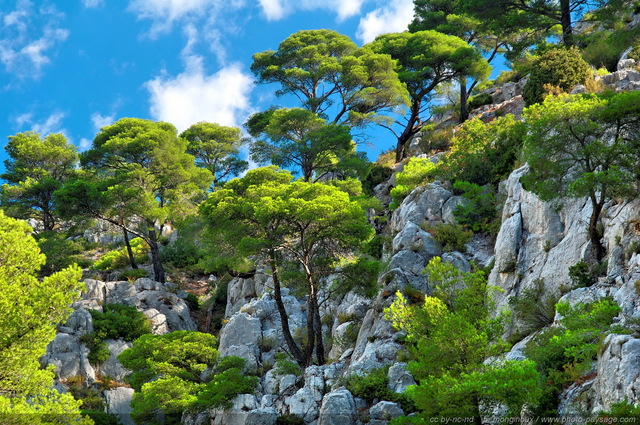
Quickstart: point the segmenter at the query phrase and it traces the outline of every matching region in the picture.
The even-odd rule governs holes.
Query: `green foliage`
[[[455,190],[461,191],[463,197],[468,201],[459,205],[454,209],[453,214],[458,223],[474,232],[481,232],[491,234],[497,234],[500,224],[498,213],[496,196],[493,192],[490,187],[482,187],[475,184],[461,181],[456,181],[453,186]]]
[[[474,233],[470,230],[465,230],[459,223],[440,223],[433,227],[428,229],[428,230],[439,244],[443,252],[449,252],[454,251],[465,252],[465,246],[471,239]]]
[[[544,282],[541,278],[535,281],[533,286],[524,290],[516,297],[510,297],[509,304],[514,316],[526,326],[526,333],[529,334],[552,324],[555,316],[555,306],[557,299],[550,295],[544,296]]]
[[[214,179],[214,185],[219,184],[229,177],[238,175],[248,168],[248,162],[239,158],[239,150],[243,142],[240,129],[235,127],[228,127],[213,123],[201,122],[191,126],[179,135],[189,142],[186,151],[197,159],[195,164],[210,171]]]
[[[274,281],[274,295],[277,303],[281,303],[280,288],[281,283],[299,282],[302,275],[309,298],[308,318],[307,323],[311,328],[307,335],[314,336],[315,341],[310,340],[307,347],[322,347],[322,334],[316,327],[319,322],[316,293],[322,284],[320,277],[334,274],[339,278],[331,280],[331,290],[342,292],[357,289],[365,292],[375,285],[377,277],[375,263],[360,256],[358,251],[373,235],[374,231],[368,223],[365,213],[358,202],[351,200],[349,194],[332,184],[310,183],[299,181],[292,182],[292,175],[275,167],[267,167],[249,171],[244,178],[228,181],[223,188],[212,193],[201,206],[201,212],[206,217],[209,227],[209,237],[217,242],[216,249],[230,261],[226,264],[247,266],[246,257],[260,254],[267,258]],[[285,340],[298,363],[305,366],[310,362],[312,353],[308,348],[304,354],[289,333],[285,329]],[[323,363],[324,352],[319,348],[316,354],[319,363]],[[281,307],[280,312],[283,323],[288,320]],[[363,272],[358,274],[350,273],[356,269]],[[296,279],[287,279],[295,274]]]
[[[477,95],[470,98],[468,102],[468,108],[471,110],[476,109],[482,106],[486,105],[493,104],[493,98],[490,94],[486,93],[482,93]]]
[[[584,83],[591,73],[589,65],[585,62],[577,48],[572,48],[568,49],[554,49],[549,51],[536,60],[527,83],[523,88],[523,93],[522,95],[526,105],[532,105],[543,101],[546,93],[550,87],[556,87],[566,93],[570,91],[576,85]]]
[[[525,110],[528,129],[524,147],[524,159],[529,163],[530,173],[521,179],[526,188],[533,191],[546,201],[560,197],[589,197],[592,205],[592,215],[589,222],[589,237],[600,260],[605,250],[600,241],[601,235],[599,228],[600,214],[605,202],[613,197],[631,197],[635,192],[634,182],[636,176],[639,124],[636,116],[640,111],[640,92],[611,94],[548,97],[542,105],[533,105]]]
[[[166,423],[180,423],[180,419],[184,411],[200,411],[210,408],[227,407],[237,394],[253,392],[258,378],[244,375],[242,371],[246,361],[238,358],[219,359],[216,347],[217,341],[213,335],[187,331],[177,331],[168,334],[160,335],[144,335],[133,342],[133,347],[120,354],[119,359],[125,367],[133,371],[127,380],[136,391],[132,403],[133,410],[132,416],[138,423],[155,423],[163,416]]]
[[[489,76],[490,70],[489,64],[482,56],[480,51],[474,48],[458,37],[435,31],[428,30],[411,33],[407,32],[383,34],[377,37],[375,41],[368,45],[372,50],[389,55],[398,62],[399,67],[398,72],[399,79],[406,85],[411,101],[411,107],[405,117],[406,121],[402,121],[400,131],[396,134],[398,141],[396,152],[396,162],[400,162],[405,157],[404,146],[412,137],[422,129],[423,125],[421,114],[424,113],[424,104],[438,85],[445,82],[466,77],[483,79]]]
[[[581,37],[582,55],[585,61],[595,68],[605,68],[612,73],[617,70],[617,65],[624,51],[638,42],[640,31],[636,28],[631,29],[619,22],[612,29],[605,29],[587,34]],[[635,47],[629,54],[630,58],[637,59],[634,55],[637,50]]]
[[[36,417],[39,424],[55,424],[72,423],[88,425],[91,421],[81,418],[79,410],[80,403],[69,394],[62,394],[53,388],[53,371],[51,367],[43,369],[39,362],[49,343],[56,335],[56,324],[65,321],[71,311],[69,306],[78,299],[83,286],[80,282],[81,270],[74,265],[40,280],[35,277],[45,262],[45,257],[40,253],[37,243],[31,235],[32,229],[24,222],[7,217],[0,210],[0,303],[3,307],[0,311],[0,371],[0,388],[4,389],[0,397],[0,418],[10,418],[12,425],[32,425]]]
[[[275,372],[280,375],[285,375],[292,374],[297,376],[301,375],[302,371],[301,367],[294,361],[290,360],[292,359],[284,353],[277,353],[275,357],[276,361]]]
[[[365,375],[352,374],[344,378],[344,386],[351,392],[353,396],[365,399],[368,403],[372,404],[382,400],[400,403],[406,412],[410,412],[414,410],[411,401],[403,394],[395,393],[388,388],[388,376],[389,366],[387,366],[368,370]]]
[[[125,267],[129,264],[129,257],[126,248],[121,248],[123,249],[111,251],[105,254],[93,264],[93,268],[99,270],[104,270],[109,271]],[[137,237],[131,240],[130,243],[134,256],[135,263],[142,263],[147,262],[148,258],[149,246],[142,238]]]
[[[94,330],[94,335],[100,340],[121,338],[127,341],[132,341],[143,335],[151,332],[150,322],[143,313],[139,312],[135,307],[118,304],[104,304],[102,312],[94,310],[89,310],[93,318]]]
[[[91,265],[91,260],[87,260],[83,255],[85,247],[81,241],[68,239],[64,233],[53,231],[48,231],[38,234],[36,237],[41,252],[46,255],[46,262],[40,270],[40,275],[46,276],[75,264],[81,267],[86,267]]]
[[[291,414],[284,414],[286,415],[282,415],[277,418],[275,424],[278,425],[304,425],[304,422],[305,423],[303,418],[299,416]]]
[[[366,177],[362,182],[362,186],[364,193],[370,196],[373,196],[373,190],[377,185],[386,181],[390,178],[393,173],[393,169],[389,166],[377,164],[373,164],[369,172]]]
[[[200,302],[198,298],[198,297],[191,293],[188,293],[186,298],[185,300],[190,310],[190,311],[194,312],[198,310],[200,307]]]
[[[536,414],[554,416],[558,401],[557,396],[561,390],[568,384],[575,381],[591,368],[592,362],[596,359],[598,344],[604,337],[613,319],[620,311],[620,307],[614,302],[608,299],[604,299],[590,304],[579,303],[573,306],[566,303],[558,303],[556,307],[557,311],[562,317],[559,327],[550,328],[537,335],[527,346],[525,350],[527,357],[534,361],[541,376],[543,385],[543,396],[540,404],[535,410]]]
[[[614,403],[608,411],[604,412],[599,412],[599,416],[598,418],[600,422],[609,422],[609,420],[614,418],[619,419],[629,419],[631,418],[636,419],[640,419],[640,406],[635,406],[627,401],[625,400],[624,402]]]
[[[136,279],[147,277],[147,271],[144,269],[133,269],[131,270],[126,270],[120,273],[118,277],[118,279],[123,280],[127,280],[131,282],[135,282]]]
[[[351,127],[362,126],[372,122],[388,121],[386,117],[378,116],[383,112],[391,112],[407,103],[406,92],[395,71],[395,64],[389,56],[373,52],[367,48],[360,48],[347,37],[331,30],[306,30],[292,34],[280,43],[276,51],[270,50],[254,54],[251,69],[261,83],[276,83],[281,86],[276,92],[277,96],[292,94],[297,95],[302,102],[301,106],[335,124],[345,124]],[[340,108],[331,108],[332,105],[340,105]]]
[[[519,415],[523,404],[536,404],[539,394],[537,373],[533,362],[501,361],[485,364],[486,358],[501,352],[506,348],[505,342],[499,339],[502,329],[499,319],[491,319],[489,313],[491,303],[487,296],[486,276],[480,271],[464,273],[437,257],[430,261],[426,269],[433,296],[427,296],[420,307],[408,304],[400,292],[391,306],[385,310],[386,317],[393,322],[395,328],[407,332],[408,347],[415,360],[409,363],[409,369],[419,384],[408,389],[407,394],[420,411],[420,418],[437,417],[473,417],[479,420],[482,414],[499,404],[506,404],[509,415]]]
[[[160,257],[163,262],[182,270],[188,270],[196,272],[200,272],[204,271],[202,262],[206,257],[206,249],[203,243],[202,239],[204,224],[203,218],[197,215],[185,219],[180,223],[177,229],[177,239],[161,249]]]
[[[9,137],[9,141],[5,148],[9,158],[4,161],[5,171],[0,177],[8,182],[2,186],[0,197],[0,204],[8,216],[25,219],[35,218],[41,221],[46,231],[53,230],[60,219],[54,204],[54,192],[69,178],[74,174],[78,159],[75,146],[67,141],[63,134],[50,134],[43,138],[36,132],[24,132]]]
[[[92,364],[100,364],[108,359],[110,352],[107,345],[104,341],[107,339],[116,339],[120,338],[128,341],[132,341],[140,336],[151,332],[151,326],[149,321],[144,314],[138,311],[135,307],[118,304],[105,304],[102,312],[94,310],[89,310],[93,318],[94,330],[93,334],[86,334],[81,337],[81,342],[85,343],[90,350],[89,359]]]
[[[438,171],[444,179],[454,182],[459,180],[483,186],[489,184],[496,187],[500,181],[510,174],[520,154],[526,129],[523,123],[515,119],[514,115],[508,115],[486,123],[477,118],[466,122],[451,141],[452,145],[450,150],[442,160],[438,167]]]
[[[569,276],[573,284],[574,288],[588,287],[594,285],[597,281],[598,277],[603,275],[603,272],[606,272],[606,261],[604,270],[600,263],[593,264],[589,264],[583,261],[580,261],[574,265],[569,267]]]
[[[436,167],[429,159],[423,158],[411,158],[404,166],[402,171],[396,174],[396,185],[390,193],[394,202],[390,206],[391,210],[397,208],[405,197],[415,188],[426,183],[428,179],[433,178]]]

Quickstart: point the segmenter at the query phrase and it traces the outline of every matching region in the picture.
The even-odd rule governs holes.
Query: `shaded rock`
[[[130,370],[124,368],[118,359],[117,356],[127,349],[132,347],[132,343],[121,340],[105,340],[110,352],[109,358],[97,367],[102,376],[107,376],[107,375],[116,380],[122,382],[127,374],[131,372]]]
[[[176,294],[164,291],[146,290],[135,294],[140,304],[140,309],[154,309],[165,316],[167,325],[169,332],[179,330],[186,330],[193,331],[197,330],[197,326],[190,317],[190,312],[188,307],[184,300],[180,299]]]
[[[411,374],[407,370],[407,363],[398,362],[400,363],[395,363],[389,368],[388,375],[388,388],[392,391],[396,393],[404,393],[409,385],[416,385],[416,382]]]
[[[387,401],[381,401],[370,408],[369,411],[370,418],[373,420],[389,421],[405,414],[403,410],[398,403],[391,402]]]
[[[289,413],[295,415],[302,417],[306,423],[310,422],[318,418],[319,412],[318,404],[314,398],[314,393],[308,388],[301,388],[290,398],[289,405]]]

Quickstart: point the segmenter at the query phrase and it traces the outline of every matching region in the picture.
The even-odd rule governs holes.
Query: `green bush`
[[[127,379],[136,392],[131,403],[133,409],[132,416],[138,423],[154,423],[159,412],[164,415],[165,423],[179,424],[182,414],[185,410],[200,411],[212,408],[226,408],[238,394],[253,392],[258,381],[257,377],[243,375],[245,360],[236,357],[219,359],[219,354],[216,348],[217,340],[213,335],[203,333],[186,331],[178,331],[161,335],[144,335],[135,341],[132,347],[118,356],[124,367],[133,370]]]
[[[441,249],[445,252],[456,251],[464,252],[466,245],[471,239],[473,235],[473,232],[469,230],[465,230],[459,223],[440,223],[434,227],[428,229],[434,238],[440,245]]]
[[[546,92],[555,88],[569,93],[575,85],[584,83],[591,73],[591,69],[588,63],[584,61],[577,48],[568,49],[561,48],[550,50],[537,59],[531,72],[530,77],[527,83],[523,88],[523,100],[527,106],[542,102]]]
[[[469,110],[473,110],[485,105],[493,104],[493,98],[490,94],[486,93],[482,93],[477,95],[470,98],[468,102],[468,106]]]
[[[305,423],[302,417],[296,415],[290,414],[285,414],[287,415],[282,415],[277,418],[275,424],[278,425],[304,425]]]
[[[89,310],[93,320],[94,329],[93,333],[84,335],[80,338],[80,342],[85,343],[90,351],[88,357],[90,363],[95,365],[100,364],[107,360],[110,354],[107,344],[103,341],[107,339],[116,339],[121,338],[127,341],[132,341],[140,336],[151,332],[151,326],[149,321],[144,314],[138,311],[134,307],[117,304],[107,304],[103,306],[103,312],[93,310]]]
[[[462,196],[467,199],[466,203],[459,205],[454,209],[453,214],[459,224],[474,232],[481,232],[489,234],[497,234],[500,226],[500,220],[498,212],[496,196],[490,187],[483,187],[468,182],[458,181],[454,183],[454,189],[461,192]]]
[[[582,377],[591,367],[597,356],[597,351],[600,341],[604,339],[613,319],[620,312],[620,307],[613,301],[609,299],[604,299],[588,304],[581,303],[571,306],[566,303],[557,303],[556,308],[557,312],[561,315],[560,326],[547,329],[539,334],[526,345],[525,355],[535,362],[544,384],[542,401],[536,408],[534,414],[549,416],[555,416],[560,391],[568,385]]]
[[[589,264],[583,261],[580,261],[574,265],[569,267],[569,271],[568,273],[574,288],[589,287],[597,283],[598,277],[605,275],[607,268],[607,262]]]
[[[396,186],[390,191],[393,201],[389,208],[393,209],[397,208],[405,197],[414,189],[426,183],[435,174],[436,168],[435,164],[428,159],[424,158],[410,158],[404,167],[402,171],[396,174]]]
[[[447,181],[465,181],[482,186],[490,184],[496,187],[513,169],[522,148],[523,138],[526,133],[525,126],[512,115],[506,115],[486,124],[477,118],[467,121],[452,140],[452,145],[450,150],[438,165],[438,174]]]
[[[292,374],[297,376],[301,374],[302,370],[300,366],[288,356],[284,353],[277,353],[275,357],[276,361],[275,372],[279,375],[285,375]]]
[[[139,278],[142,278],[147,277],[148,274],[146,270],[142,269],[134,269],[130,270],[126,270],[119,274],[118,279],[123,280],[135,281]]]
[[[128,253],[126,247],[119,250],[111,251],[103,255],[99,260],[94,263],[93,268],[99,270],[104,270],[109,271],[124,267],[125,267],[130,263]],[[130,244],[134,255],[134,260],[138,263],[143,263],[147,261],[148,257],[149,248],[146,242],[140,238],[135,238],[130,240]]]
[[[197,265],[205,258],[205,252],[200,241],[205,226],[201,217],[188,217],[178,226],[177,231],[178,236],[175,241],[161,248],[161,261],[180,269],[192,269],[199,272],[203,269]]]
[[[640,419],[640,406],[635,406],[627,401],[625,400],[624,402],[614,403],[608,411],[604,412],[599,412],[598,423],[611,423],[622,422],[620,421],[612,421],[606,419],[616,418],[617,419],[627,419],[631,418],[636,419]],[[635,419],[633,422],[636,423]]]
[[[388,388],[388,376],[389,366],[371,369],[366,375],[353,374],[344,378],[344,386],[351,392],[353,396],[365,399],[369,404],[383,400],[396,402],[402,405],[405,411],[413,411],[414,407],[410,400],[403,394],[399,394],[392,391]]]
[[[553,323],[555,315],[555,305],[558,299],[548,295],[544,296],[544,282],[541,278],[533,282],[534,286],[523,291],[516,297],[510,297],[509,304],[515,317],[525,324],[528,334],[543,328]]]
[[[82,241],[69,239],[64,233],[53,231],[39,233],[36,238],[39,247],[42,253],[46,255],[46,261],[44,265],[40,270],[40,276],[47,276],[63,269],[73,264],[77,264],[81,267],[89,267],[93,261],[83,257],[84,249]]]
[[[391,167],[374,163],[372,166],[370,171],[367,176],[362,182],[362,189],[366,195],[373,196],[373,190],[377,185],[386,181],[390,178],[393,173],[393,169]]]

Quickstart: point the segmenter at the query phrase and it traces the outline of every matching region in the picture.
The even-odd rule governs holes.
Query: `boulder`
[[[130,415],[132,408],[129,406],[133,396],[134,390],[130,388],[120,387],[113,389],[104,391],[103,393],[106,405],[106,412],[115,415],[119,418],[123,425],[135,425],[135,424]]]
[[[124,381],[125,376],[131,372],[130,370],[124,368],[118,359],[117,356],[127,349],[132,347],[132,343],[121,340],[106,340],[105,342],[109,348],[110,354],[109,358],[97,367],[101,375],[105,376],[109,376],[117,381],[122,382]]]
[[[386,401],[381,401],[369,409],[369,415],[372,421],[389,421],[400,416],[404,415],[404,412],[400,405],[397,403]]]
[[[319,412],[318,404],[314,398],[314,393],[308,388],[301,388],[290,398],[289,405],[289,413],[295,415],[302,417],[306,424],[318,418]]]
[[[392,391],[396,393],[404,393],[409,385],[415,385],[416,382],[411,374],[407,370],[407,364],[402,362],[398,362],[393,364],[389,369],[388,374],[388,388]]]
[[[356,412],[354,399],[351,393],[345,389],[340,389],[326,394],[322,400],[322,404],[319,413],[318,425],[355,425],[357,416]]]

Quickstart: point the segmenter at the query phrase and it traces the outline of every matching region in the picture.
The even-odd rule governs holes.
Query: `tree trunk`
[[[314,319],[314,327],[316,335],[316,355],[319,366],[326,362],[324,351],[325,352],[323,340],[322,327],[319,308],[317,304],[317,296],[316,299],[316,305]]]
[[[132,269],[138,269],[138,267],[135,261],[134,254],[131,246],[128,234],[128,232],[125,228],[121,229],[123,230],[124,240],[128,255]]]
[[[562,29],[563,44],[566,46],[573,46],[572,22],[571,13],[570,0],[560,0],[560,18]]]
[[[460,92],[460,112],[459,123],[464,123],[469,117],[468,107],[467,102],[468,102],[469,94],[467,90],[467,78],[463,76],[459,78]]]
[[[313,293],[312,286],[308,290],[307,317],[307,344],[305,348],[305,366],[312,365],[313,351],[315,347],[316,334],[315,329],[315,318],[317,306],[317,302]]]
[[[602,211],[603,206],[603,202],[599,202],[595,199],[595,195],[591,197],[592,207],[592,213],[590,218],[589,227],[588,231],[589,237],[594,249],[597,261],[600,262],[604,257],[605,253],[605,249],[601,241],[601,236],[598,230],[599,217]]]
[[[396,151],[396,163],[400,162],[405,156],[405,145],[415,134],[419,132],[422,127],[419,117],[421,105],[421,102],[417,100],[412,100],[409,119],[403,132],[398,137]]]
[[[292,337],[288,322],[288,316],[282,299],[280,282],[279,280],[277,264],[275,256],[275,252],[272,249],[269,254],[269,261],[272,272],[272,277],[274,285],[274,297],[279,314],[284,338],[290,352],[299,366],[306,367],[306,360],[304,355]]]
[[[152,264],[154,272],[154,280],[163,283],[167,280],[165,274],[160,258],[159,245],[157,241],[155,227],[153,223],[148,223],[149,228],[148,233],[149,237],[149,241]]]

